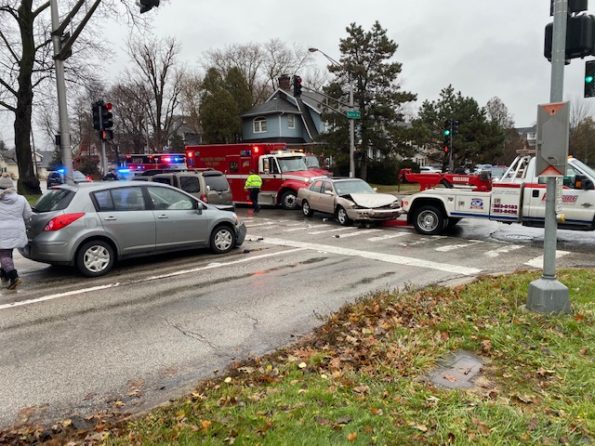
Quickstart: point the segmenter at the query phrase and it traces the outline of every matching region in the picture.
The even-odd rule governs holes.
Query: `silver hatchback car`
[[[246,227],[233,212],[219,210],[176,188],[158,183],[142,183],[130,181],[80,184],[75,186],[61,185],[48,190],[33,207],[34,213],[28,233],[30,243],[19,251],[27,258],[44,263],[75,266],[83,275],[91,277],[101,276],[109,272],[116,261],[126,258],[151,255],[163,252],[185,250],[208,247],[215,253],[225,253],[242,244],[246,235]]]

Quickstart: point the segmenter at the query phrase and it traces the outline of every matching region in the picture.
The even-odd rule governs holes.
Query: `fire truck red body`
[[[187,168],[211,168],[224,172],[230,184],[234,203],[241,204],[250,204],[249,194],[244,189],[244,184],[251,170],[257,171],[263,180],[263,184],[259,198],[259,203],[263,205],[281,206],[287,209],[295,209],[297,205],[296,200],[297,192],[300,188],[308,186],[312,178],[322,176],[328,176],[331,172],[318,168],[308,168],[306,164],[306,155],[302,152],[290,150],[285,143],[244,143],[240,144],[226,144],[187,146],[185,151]]]

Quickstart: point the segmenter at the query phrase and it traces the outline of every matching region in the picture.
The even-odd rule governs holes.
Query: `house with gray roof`
[[[291,93],[291,80],[289,76],[283,74],[279,79],[279,88],[263,103],[257,105],[247,112],[241,115],[243,141],[250,142],[285,142],[291,144],[306,144],[313,143],[317,138],[319,134],[326,131],[326,126],[321,117],[322,111],[320,105],[323,101],[323,96],[314,92],[303,92],[298,98]]]

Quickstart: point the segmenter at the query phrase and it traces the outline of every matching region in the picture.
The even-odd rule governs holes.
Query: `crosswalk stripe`
[[[468,275],[475,275],[480,273],[481,269],[457,265],[442,263],[416,258],[374,252],[362,250],[352,249],[316,243],[311,243],[282,239],[264,237],[256,235],[249,235],[245,240],[252,241],[259,241],[266,244],[299,248],[339,255],[364,258],[389,263],[422,268],[437,270],[453,274]]]
[[[498,257],[501,254],[505,254],[522,248],[522,246],[520,245],[511,245],[509,246],[504,246],[500,248],[491,251],[485,252],[485,255],[492,258]]]
[[[284,232],[294,232],[302,230],[305,231],[311,229],[322,227],[327,227],[329,226],[325,224],[321,224],[319,225],[315,225],[301,226],[296,228],[292,228],[284,230]]]
[[[408,233],[402,232],[394,234],[389,234],[382,236],[375,237],[369,238],[366,240],[373,242],[381,241],[395,238],[402,237],[408,235]]]
[[[331,229],[317,231],[309,232],[307,233],[310,235],[314,235],[323,234],[331,232],[337,232],[341,231],[350,230],[351,228],[342,227],[344,228],[336,227],[335,227]]]
[[[358,231],[340,235],[339,238],[348,238],[358,236],[367,235],[371,233],[380,231],[380,229],[366,229],[364,230],[358,230]]]
[[[278,222],[264,222],[266,223],[250,224],[246,224],[246,227],[249,228],[253,228],[257,227],[268,226],[276,224]]]
[[[525,265],[537,268],[543,268],[544,256],[542,255],[530,260],[529,261],[525,263]],[[564,251],[556,251],[556,259],[566,256],[566,255],[570,254],[570,252]]]
[[[449,252],[454,250],[468,247],[473,245],[477,243],[466,243],[464,244],[456,244],[443,246],[436,248],[435,247],[435,251],[442,252]]]

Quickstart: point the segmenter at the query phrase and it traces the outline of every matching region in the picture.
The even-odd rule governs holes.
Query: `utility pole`
[[[529,310],[545,313],[567,313],[571,311],[568,288],[556,279],[557,220],[556,215],[556,177],[548,175],[547,180],[544,238],[544,262],[542,278],[532,282],[529,287],[527,306]],[[563,102],[564,78],[564,71],[566,56],[566,41],[568,0],[554,0],[554,13],[552,47],[551,74],[550,103]]]
[[[349,178],[355,178],[355,163],[354,159],[355,153],[355,123],[354,119],[349,119],[349,136],[350,140],[349,157],[350,162],[349,173]],[[349,104],[350,110],[353,110],[354,103],[354,99],[353,84],[350,79],[349,84]]]

